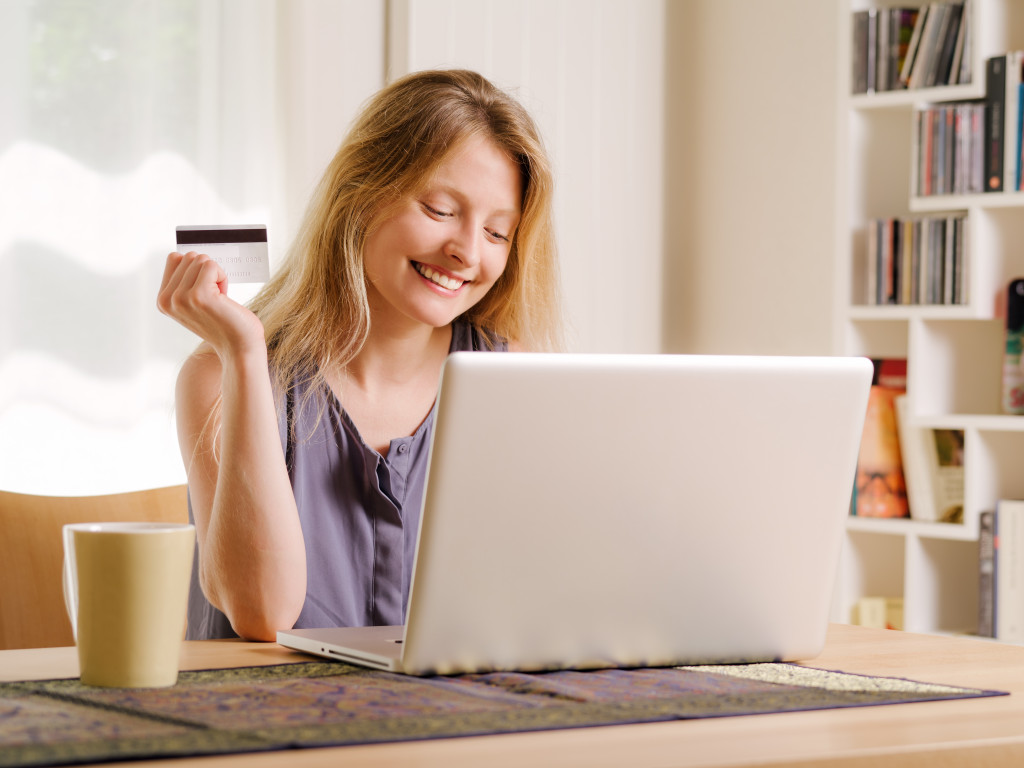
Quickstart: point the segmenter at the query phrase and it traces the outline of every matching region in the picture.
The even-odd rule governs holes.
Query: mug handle
[[[74,640],[77,644],[77,586],[74,574],[75,570],[73,539],[73,531],[70,525],[65,525],[62,532],[64,553],[63,568],[63,590],[65,605],[70,621]]]

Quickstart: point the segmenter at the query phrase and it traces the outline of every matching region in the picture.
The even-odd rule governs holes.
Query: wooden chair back
[[[72,629],[65,608],[62,583],[63,552],[62,527],[66,523],[139,521],[188,522],[186,486],[180,485],[127,493],[78,497],[57,497],[22,494],[0,491],[0,649],[70,646],[74,644]]]

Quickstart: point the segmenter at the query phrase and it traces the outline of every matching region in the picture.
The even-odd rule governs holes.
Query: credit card
[[[194,251],[207,254],[224,269],[231,283],[251,283],[266,282],[269,278],[269,261],[266,225],[199,225],[199,226],[176,226],[177,251],[183,253]]]

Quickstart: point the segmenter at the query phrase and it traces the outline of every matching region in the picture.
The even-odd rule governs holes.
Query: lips
[[[419,274],[433,283],[452,292],[462,287],[466,281],[457,279],[441,273],[426,265],[417,262],[413,262],[413,266]]]

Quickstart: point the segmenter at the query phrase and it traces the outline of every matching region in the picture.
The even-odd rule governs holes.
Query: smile
[[[455,291],[462,287],[466,281],[456,279],[440,273],[430,267],[417,262],[413,262],[414,267],[419,274],[435,284],[448,290]]]

